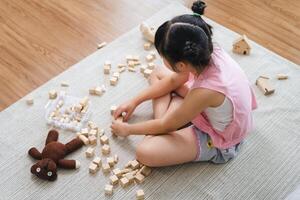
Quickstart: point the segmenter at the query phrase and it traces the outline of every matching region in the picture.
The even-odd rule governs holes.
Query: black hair
[[[160,55],[167,59],[174,71],[177,71],[174,64],[180,61],[184,61],[192,64],[199,73],[209,64],[212,52],[213,52],[212,35],[212,27],[203,20],[201,16],[204,12],[206,5],[203,1],[198,0],[193,3],[192,10],[195,14],[187,14],[178,16],[162,24],[157,30],[155,36],[155,46]]]

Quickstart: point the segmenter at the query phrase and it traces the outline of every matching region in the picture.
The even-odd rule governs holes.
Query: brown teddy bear
[[[42,179],[52,181],[56,180],[57,176],[57,166],[62,168],[69,169],[79,169],[80,165],[79,161],[73,160],[68,160],[64,159],[65,156],[83,146],[83,141],[78,138],[72,140],[66,144],[64,144],[57,142],[59,133],[55,130],[50,130],[47,137],[45,146],[41,154],[35,147],[29,149],[28,154],[39,161],[31,167],[31,173]]]

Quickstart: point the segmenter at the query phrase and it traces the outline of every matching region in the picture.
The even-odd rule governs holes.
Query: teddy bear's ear
[[[38,173],[36,171],[38,167],[38,163],[37,163],[33,165],[32,165],[31,169],[31,173],[34,174]]]

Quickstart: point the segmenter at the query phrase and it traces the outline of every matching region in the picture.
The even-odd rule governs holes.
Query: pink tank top
[[[196,127],[210,135],[214,146],[221,149],[226,149],[241,142],[251,130],[253,125],[252,112],[257,106],[256,99],[249,82],[245,74],[239,66],[224,50],[219,47],[214,47],[214,51],[212,55],[211,63],[198,77],[190,76],[189,83],[190,89],[199,88],[204,88],[213,90],[222,93],[232,102],[233,108],[233,118],[231,123],[226,127],[224,131],[218,131],[213,128],[204,112],[200,113],[192,122]]]

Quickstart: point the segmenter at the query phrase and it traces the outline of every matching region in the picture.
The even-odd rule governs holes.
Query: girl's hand
[[[136,101],[131,100],[129,101],[128,101],[120,105],[114,113],[114,118],[116,119],[120,116],[121,116],[122,113],[127,113],[125,114],[127,115],[123,116],[123,120],[126,122],[127,122],[131,115],[134,111],[137,106],[138,105],[134,102]]]
[[[120,122],[122,121],[113,120],[111,127],[111,133],[117,135],[117,136],[121,136],[125,137],[129,135],[130,135],[130,131],[129,127],[130,128],[128,123]]]

